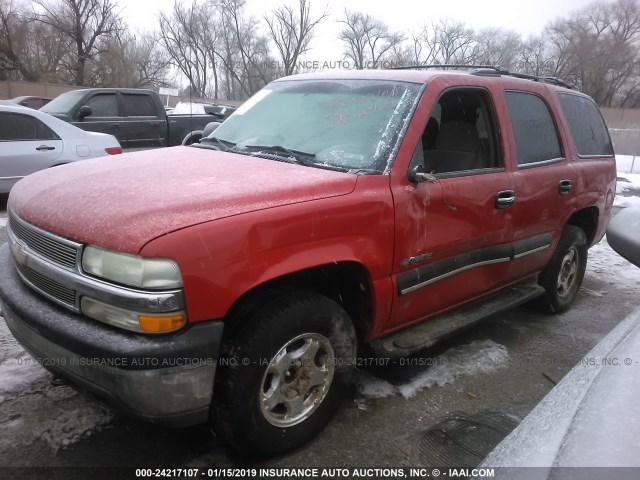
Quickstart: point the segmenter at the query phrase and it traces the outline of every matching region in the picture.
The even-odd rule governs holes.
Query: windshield
[[[85,93],[84,91],[70,91],[72,92],[67,92],[60,95],[41,108],[39,110],[48,113],[69,113],[72,108],[76,106],[77,103]]]
[[[369,80],[291,80],[272,83],[251,98],[213,132],[209,137],[235,145],[233,149],[242,153],[256,150],[255,146],[277,146],[281,152],[286,150],[304,152],[315,164],[354,169],[386,171],[401,131],[418,98],[422,85],[404,82]]]

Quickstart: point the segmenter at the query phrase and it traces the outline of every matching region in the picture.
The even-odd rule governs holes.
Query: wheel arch
[[[184,138],[181,143],[181,145],[185,146],[186,145],[190,145],[197,142],[202,138],[203,132],[202,130],[195,130],[197,131],[192,131],[187,134]]]
[[[597,206],[591,206],[578,210],[572,214],[565,224],[569,225],[573,225],[582,229],[587,237],[587,245],[592,246],[595,240],[599,222],[599,211]]]
[[[353,261],[342,261],[308,268],[271,279],[255,286],[240,296],[232,305],[228,311],[225,320],[227,324],[225,330],[232,334],[242,327],[242,319],[247,317],[249,312],[255,311],[261,303],[270,298],[275,292],[285,290],[304,290],[316,292],[331,298],[343,308],[352,320],[359,341],[365,339],[371,328],[374,306],[371,279],[368,271],[363,264]]]

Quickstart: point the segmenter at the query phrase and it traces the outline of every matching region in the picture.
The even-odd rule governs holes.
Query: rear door
[[[126,120],[126,131],[124,138],[126,148],[153,148],[166,146],[167,128],[167,122],[164,112],[159,112],[159,107],[161,108],[150,94],[146,93],[135,93],[121,92],[122,103]]]
[[[507,136],[512,147],[510,161],[515,182],[515,203],[513,209],[514,258],[509,276],[522,277],[544,268],[552,254],[568,215],[575,207],[575,198],[577,175],[567,153],[567,140],[557,121],[560,114],[553,102],[549,101],[548,91],[545,86],[532,83],[526,90],[508,89],[504,91],[505,108],[510,120]]]
[[[436,78],[429,86],[425,94],[427,101],[434,105],[428,117],[420,120],[424,129],[410,165],[408,178],[392,179],[392,190],[396,212],[396,235],[394,261],[394,284],[397,295],[392,308],[390,329],[416,322],[484,294],[507,282],[508,264],[511,258],[512,223],[511,214],[514,183],[510,173],[505,169],[492,93],[489,89],[474,86],[443,89]],[[416,168],[432,175],[431,181],[412,182],[411,177]]]
[[[58,158],[62,152],[62,141],[52,130],[39,120],[27,114],[8,112],[0,112],[0,160],[0,192],[8,192],[12,185],[21,178],[42,169],[55,165]]]

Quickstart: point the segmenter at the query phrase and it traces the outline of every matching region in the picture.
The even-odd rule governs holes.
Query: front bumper
[[[115,329],[64,309],[43,298],[24,284],[18,276],[9,248],[7,244],[0,246],[0,299],[6,323],[17,340],[44,366],[106,399],[118,408],[152,422],[178,426],[187,426],[207,421],[223,328],[222,321],[213,321],[192,325],[172,334],[145,336]]]

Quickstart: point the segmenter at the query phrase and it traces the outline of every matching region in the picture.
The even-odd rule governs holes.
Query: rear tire
[[[220,371],[221,381],[219,390],[214,397],[212,416],[217,431],[238,450],[251,454],[268,455],[282,453],[299,447],[313,438],[334,416],[351,381],[356,357],[356,339],[354,327],[347,313],[336,303],[327,297],[311,292],[295,290],[285,292],[269,301],[261,308],[252,308],[242,326],[223,346],[225,353]]]
[[[576,297],[583,280],[586,268],[588,251],[586,235],[581,228],[571,225],[566,225],[555,252],[546,268],[539,276],[539,283],[545,290],[545,294],[539,299],[538,304],[543,311],[552,314],[563,313],[569,309]]]

